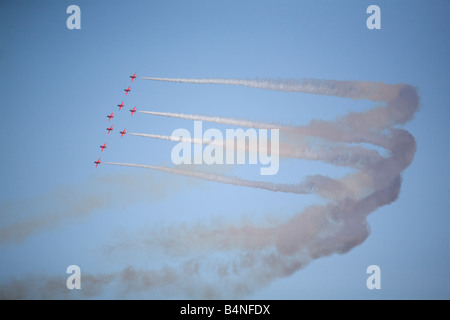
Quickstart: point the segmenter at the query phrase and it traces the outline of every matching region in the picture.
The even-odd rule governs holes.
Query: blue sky
[[[169,134],[176,128],[194,129],[191,121],[160,118],[142,114],[129,115],[128,106],[146,110],[203,114],[296,125],[306,124],[312,119],[331,120],[350,111],[367,110],[373,102],[235,87],[154,82],[137,79],[132,83],[132,91],[126,98],[123,91],[130,83],[129,75],[192,78],[308,78],[406,83],[418,88],[421,105],[413,120],[404,127],[416,138],[418,148],[413,163],[405,170],[399,200],[377,210],[368,217],[371,233],[365,242],[348,253],[315,260],[304,269],[255,290],[244,298],[269,299],[349,298],[386,299],[449,298],[449,221],[450,197],[449,178],[450,148],[448,71],[450,66],[449,23],[450,3],[446,1],[318,1],[299,1],[75,1],[2,1],[0,5],[0,84],[3,108],[0,120],[2,154],[0,176],[3,186],[0,196],[1,230],[15,221],[24,221],[41,214],[66,212],[71,205],[75,214],[56,225],[18,241],[7,241],[0,244],[0,284],[32,275],[65,276],[65,267],[77,263],[84,272],[93,274],[116,271],[129,265],[150,269],[159,266],[160,260],[140,247],[126,252],[105,253],[105,246],[138,236],[147,230],[160,230],[181,224],[189,226],[223,219],[233,222],[244,220],[260,222],[273,217],[284,219],[319,199],[314,197],[282,194],[212,183],[138,169],[93,165],[100,155],[104,161],[129,162],[170,166],[171,143],[130,136],[121,139],[117,131]],[[279,174],[269,181],[295,183],[306,174],[317,173],[339,176],[343,169],[293,160],[282,160]],[[66,198],[85,192],[107,200],[87,215],[77,215],[77,204]],[[372,264],[380,265],[382,272],[382,290],[372,292],[366,288],[366,267]],[[366,29],[366,8],[373,3],[379,5],[382,13],[382,30]],[[81,7],[81,30],[68,30],[66,9],[71,3]],[[223,166],[218,171],[260,180],[255,168]],[[125,297],[160,298],[183,298],[176,289],[171,291],[131,293]],[[106,133],[107,117],[114,110],[114,131],[109,137]],[[111,288],[96,297],[114,298],[120,296]],[[119,112],[117,106],[123,99],[127,108]],[[108,142],[108,149],[101,154],[99,145]],[[205,127],[222,127],[205,123]]]

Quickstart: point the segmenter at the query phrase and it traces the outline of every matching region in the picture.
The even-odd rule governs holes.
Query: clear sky
[[[29,278],[62,277],[64,287],[67,265],[80,265],[83,274],[110,274],[131,266],[139,270],[159,270],[167,265],[177,267],[179,261],[203,264],[205,282],[211,280],[225,298],[276,299],[330,298],[335,299],[405,299],[450,298],[450,255],[449,251],[450,199],[449,89],[450,51],[450,2],[445,0],[421,1],[364,1],[358,0],[336,1],[78,1],[0,1],[0,91],[2,95],[1,135],[0,252],[0,288],[10,284],[13,279],[24,281]],[[371,233],[365,242],[344,254],[336,254],[315,260],[301,270],[256,286],[244,294],[228,290],[228,286],[207,272],[208,263],[227,258],[228,253],[195,251],[184,256],[157,248],[158,238],[177,237],[179,230],[224,224],[239,226],[249,222],[264,225],[284,221],[307,206],[322,201],[318,197],[277,193],[204,181],[142,169],[101,165],[96,169],[93,161],[98,160],[171,166],[170,153],[175,143],[130,136],[120,139],[119,130],[169,135],[176,128],[194,129],[191,121],[136,114],[131,117],[127,109],[150,110],[219,116],[303,126],[313,119],[332,120],[351,111],[364,111],[374,106],[373,102],[238,87],[157,82],[128,78],[135,72],[140,76],[191,78],[241,78],[298,79],[307,78],[405,83],[418,88],[420,107],[413,120],[403,126],[416,138],[417,150],[413,162],[402,174],[403,182],[399,198],[392,204],[378,209],[368,217]],[[110,284],[90,298],[181,298],[198,297],[195,285],[187,289],[176,282],[168,287],[156,285],[148,290],[131,290],[122,276],[122,284]],[[339,177],[347,172],[344,168],[290,159],[281,161],[279,174],[264,180],[283,183],[296,183],[305,175],[316,174]],[[214,171],[255,180],[263,179],[255,166],[219,166]],[[366,268],[373,264],[381,267],[382,290],[368,290]],[[67,7],[72,4],[81,7],[81,30],[70,30],[66,27]],[[381,7],[381,30],[368,30],[366,8],[373,3]],[[21,235],[11,227],[22,222]],[[119,112],[116,105],[124,100],[126,107]],[[130,85],[133,91],[125,97],[123,90]],[[105,116],[114,111],[115,117],[110,123]],[[112,123],[115,130],[108,136],[106,129]],[[204,123],[204,127],[226,128],[218,125]],[[102,153],[99,146],[106,142],[109,147]],[[55,297],[79,297],[54,293]]]

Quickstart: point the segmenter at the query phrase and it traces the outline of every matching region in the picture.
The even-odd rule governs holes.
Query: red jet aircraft
[[[136,77],[136,73],[133,73],[135,74],[130,76],[132,83],[133,81]]]
[[[131,91],[130,86],[126,89],[123,90],[126,92],[126,95]]]
[[[125,136],[126,132],[126,128],[122,131],[120,131],[120,132],[122,138],[124,134]]]
[[[124,101],[122,101],[122,103],[117,105],[119,108],[119,112],[121,109],[122,107],[123,109],[124,105]]]
[[[112,126],[106,129],[107,131],[108,129],[108,135],[113,129],[113,125],[110,125]]]
[[[132,114],[136,112],[136,107],[132,108],[134,109],[130,109],[131,115],[134,115]]]
[[[107,148],[107,145],[105,141],[104,145],[100,146],[99,146],[102,150],[100,151],[102,151]]]
[[[108,119],[109,122],[112,118],[114,118],[113,112],[112,111],[111,115],[107,115]]]
[[[97,168],[98,166],[101,162],[101,158],[98,159],[98,160],[94,162],[96,165]]]

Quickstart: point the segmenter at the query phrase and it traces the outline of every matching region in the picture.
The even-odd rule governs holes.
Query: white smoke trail
[[[201,84],[213,84],[226,85],[243,86],[268,90],[309,93],[332,96],[348,97],[354,99],[368,99],[374,101],[390,101],[398,96],[398,91],[402,85],[395,86],[377,82],[345,81],[310,79],[297,80],[293,79],[222,79],[218,78],[214,79],[197,79],[175,78],[145,77],[139,77],[145,80],[186,83]]]
[[[328,144],[324,142],[321,144],[316,142],[313,146],[309,143],[300,141],[288,141],[281,142],[278,153],[274,150],[268,150],[272,155],[276,154],[281,157],[294,158],[308,160],[315,160],[340,166],[356,168],[360,169],[371,165],[382,160],[378,151],[374,150],[370,150],[360,146],[338,145]],[[227,142],[216,140],[189,138],[180,136],[137,133],[131,132],[130,135],[148,138],[177,142],[184,142],[193,144],[210,145],[221,147],[227,146]],[[245,141],[245,152],[258,152],[257,148],[250,148],[248,142],[249,141]],[[235,150],[242,146],[233,143]]]
[[[161,112],[151,111],[138,111],[139,112],[145,114],[168,117],[177,118],[188,120],[193,120],[211,122],[236,126],[252,128],[269,129],[277,129],[281,126],[252,121],[242,120],[230,118],[214,117],[208,116],[196,115],[177,113]]]
[[[193,144],[203,144],[201,145],[207,144],[214,143],[214,141],[203,139],[189,138],[178,136],[171,136],[154,134],[150,134],[138,133],[130,132],[129,135],[137,136],[155,139],[164,140],[175,142],[185,142]],[[218,145],[222,145],[221,143],[219,144],[218,142]]]
[[[336,142],[340,141],[343,142],[358,143],[363,142],[372,143],[385,148],[389,146],[390,139],[384,135],[373,132],[373,127],[380,126],[379,120],[375,123],[370,123],[370,119],[379,119],[381,115],[370,114],[368,118],[366,114],[351,114],[332,123],[324,121],[312,121],[309,125],[295,127],[291,126],[255,121],[250,121],[232,118],[216,117],[201,115],[168,112],[146,111],[139,111],[140,113],[187,120],[203,121],[242,127],[249,128],[268,129],[266,130],[278,129],[282,132],[295,135],[298,137],[309,137],[313,136],[322,138]],[[357,124],[365,122],[366,126],[361,126],[357,128],[353,126],[355,131],[358,130],[358,134],[350,134],[345,130],[341,130],[349,125],[350,120]],[[385,108],[381,109],[376,109],[384,113]]]

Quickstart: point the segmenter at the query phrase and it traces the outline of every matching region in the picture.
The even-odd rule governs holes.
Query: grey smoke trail
[[[254,188],[266,190],[274,192],[281,192],[299,194],[306,194],[319,193],[328,184],[334,183],[338,184],[337,182],[329,178],[321,176],[315,176],[309,177],[302,183],[296,185],[288,184],[280,184],[268,182],[247,180],[234,177],[215,174],[210,173],[159,166],[128,163],[104,162],[104,164],[110,165],[134,167],[154,170],[201,179],[221,183]]]
[[[66,278],[61,276],[57,277],[50,277],[42,275],[38,277],[34,276],[29,276],[24,279],[18,280],[13,280],[0,286],[0,300],[57,299],[79,299],[92,298],[102,293],[106,286],[107,286],[119,276],[115,274],[99,274],[95,275],[85,274],[82,277],[82,290],[68,290],[66,286]]]
[[[255,287],[261,287],[271,279],[261,279],[259,283],[252,282],[252,277],[248,277],[249,281],[243,283],[241,278],[229,277],[231,267],[237,269],[245,270],[247,266],[243,263],[244,259],[256,265],[260,263],[251,253],[241,254],[241,259],[232,260],[227,263],[214,262],[207,268],[203,267],[198,259],[190,259],[182,263],[180,267],[166,266],[149,270],[137,269],[131,265],[117,272],[101,274],[83,274],[82,279],[82,290],[68,290],[65,285],[65,277],[29,277],[25,280],[14,280],[0,287],[0,300],[35,299],[80,299],[93,298],[114,288],[116,296],[122,298],[130,294],[143,292],[147,295],[157,294],[162,290],[170,291],[177,296],[184,297],[188,296],[192,299],[225,299],[230,292],[233,296],[242,296],[244,290],[247,294],[252,292]],[[218,287],[216,282],[207,280],[206,274],[210,274],[216,278],[228,279]],[[265,258],[268,263],[276,257],[273,253]]]
[[[43,195],[18,202],[0,203],[0,212],[3,220],[0,230],[0,244],[11,242],[21,242],[33,235],[53,229],[70,221],[77,221],[90,215],[96,211],[111,207],[125,207],[139,201],[153,201],[161,199],[178,188],[176,183],[167,180],[159,181],[151,175],[120,174],[112,176],[100,176],[92,177],[87,181],[73,185],[60,187],[56,190]]]

